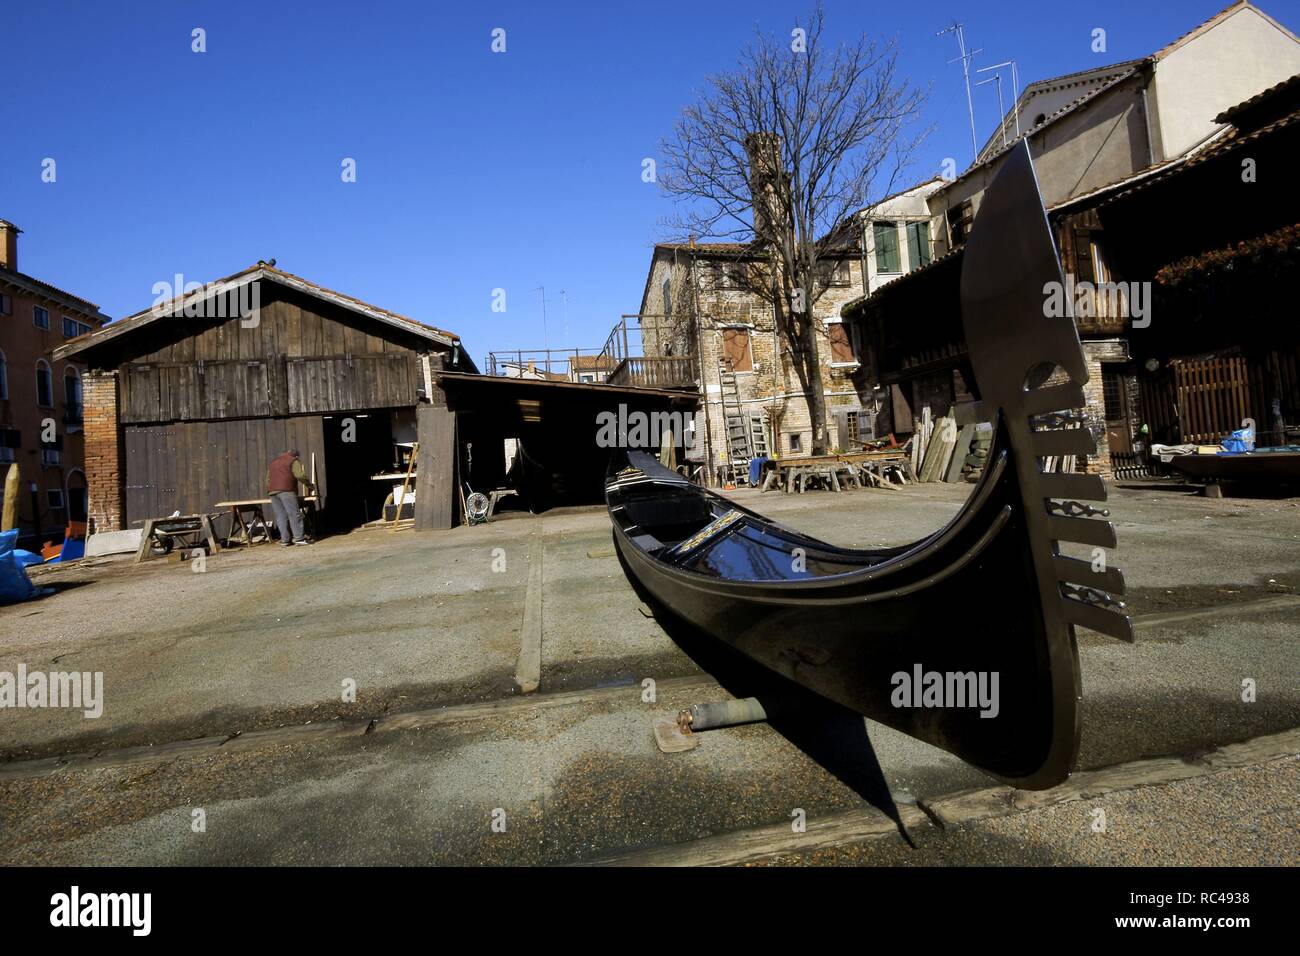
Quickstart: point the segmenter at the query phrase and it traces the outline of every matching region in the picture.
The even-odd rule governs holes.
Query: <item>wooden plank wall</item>
[[[412,406],[417,403],[421,374],[418,355],[409,353],[358,354],[314,359],[294,359],[287,362],[288,411],[292,413],[323,412]]]
[[[1144,374],[1140,377],[1142,415],[1157,440],[1166,435],[1171,442],[1214,443],[1241,426],[1242,419],[1254,417],[1259,434],[1258,441],[1261,445],[1281,443],[1283,436],[1277,433],[1272,407],[1275,400],[1279,402],[1284,421],[1293,425],[1300,419],[1300,348],[1282,348],[1251,356],[1224,356],[1182,360],[1154,375]]]
[[[312,453],[316,455],[320,493],[328,494],[324,460],[323,418],[316,416],[304,417],[126,426],[125,430],[126,458],[126,520],[129,526],[148,518],[168,515],[178,510],[183,514],[211,511],[217,501],[259,498],[265,496],[265,473],[270,460],[289,447],[297,447],[309,473]]]
[[[223,320],[161,318],[147,333],[147,343],[121,367],[122,422],[134,424],[276,416],[319,411],[351,411],[416,405],[421,381],[419,354],[434,347],[428,340],[305,296],[277,289],[266,295],[282,296],[262,304],[257,325],[246,327],[238,316]]]

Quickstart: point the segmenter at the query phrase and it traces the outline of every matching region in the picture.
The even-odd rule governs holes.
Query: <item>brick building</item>
[[[100,327],[108,319],[95,304],[19,271],[17,242],[21,230],[12,223],[0,219],[0,480],[16,462],[20,471],[18,519],[22,543],[35,548],[47,540],[61,540],[68,522],[87,519],[86,480],[83,468],[83,368],[79,363],[51,357],[51,349]]]
[[[749,454],[763,453],[787,456],[811,453],[814,442],[807,390],[800,379],[786,340],[778,335],[771,301],[748,288],[747,274],[765,266],[767,257],[750,245],[735,243],[711,244],[656,244],[640,306],[641,344],[646,358],[694,357],[702,400],[690,459],[712,462],[711,475],[738,455],[727,439],[736,417],[742,418]],[[826,261],[826,288],[812,304],[831,444],[841,449],[859,435],[859,417],[872,392],[860,393],[852,380],[859,361],[839,315],[840,307],[863,290],[863,268],[859,249],[848,247]]]

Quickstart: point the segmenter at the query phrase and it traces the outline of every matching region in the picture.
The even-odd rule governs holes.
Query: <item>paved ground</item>
[[[91,763],[40,775],[0,776],[0,862],[553,862],[590,859],[783,822],[798,808],[812,820],[865,808],[907,805],[991,782],[956,759],[881,726],[825,709],[798,722],[715,731],[692,753],[665,757],[652,746],[650,718],[723,693],[640,605],[612,551],[608,520],[601,509],[580,509],[439,534],[364,532],[303,549],[262,548],[213,556],[202,574],[164,561],[136,569],[123,562],[45,575],[60,593],[36,603],[0,609],[0,668],[103,670],[107,703],[99,721],[60,710],[0,710],[0,755],[9,762],[84,751],[244,733],[230,744],[130,763]],[[1084,634],[1081,641],[1085,696],[1082,767],[1100,767],[1155,755],[1192,753],[1300,725],[1300,500],[1201,499],[1182,490],[1146,484],[1114,488],[1111,506],[1122,546],[1110,559],[1125,569],[1139,626],[1135,647]],[[1070,804],[982,822],[910,846],[900,839],[777,859],[783,862],[1297,862],[1294,758],[1115,796],[1108,834],[1076,833],[1083,805]],[[928,485],[901,490],[791,496],[738,492],[743,503],[839,545],[874,546],[910,541],[939,526],[961,506],[965,486]],[[364,734],[369,717],[510,698],[530,561],[542,559],[542,694],[605,687],[580,703],[518,709],[411,728],[382,719]],[[339,733],[250,733],[307,722]],[[1258,701],[1241,702],[1241,682],[1257,680]],[[342,701],[343,680],[357,681],[357,701]],[[646,677],[662,689],[653,702],[642,700]],[[711,675],[735,691],[735,675],[713,667]],[[204,811],[206,832],[191,827],[196,807]]]

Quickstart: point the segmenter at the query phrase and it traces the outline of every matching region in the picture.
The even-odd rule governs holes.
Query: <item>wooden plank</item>
[[[961,477],[963,465],[976,431],[976,425],[968,424],[962,427],[955,445],[950,456],[949,465],[944,474],[943,480],[948,483],[959,481]]]
[[[444,407],[421,405],[417,407],[417,439],[420,443],[421,459],[416,478],[415,526],[417,530],[439,530],[454,527],[457,519],[455,472],[455,414]]]

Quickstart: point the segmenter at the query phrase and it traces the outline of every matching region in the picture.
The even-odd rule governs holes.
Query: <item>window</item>
[[[3,351],[0,351],[0,400],[8,400],[7,366],[5,357]]]
[[[662,311],[665,318],[670,319],[672,315],[671,284],[669,279],[665,278],[662,284],[662,296],[663,302]]]
[[[876,269],[878,273],[897,273],[901,272],[898,231],[897,224],[893,222],[875,222],[873,227],[876,263]]]
[[[64,421],[68,424],[80,424],[83,419],[82,381],[77,369],[69,368],[65,372],[64,380],[65,390]]]
[[[1092,235],[1091,229],[1075,227],[1073,233],[1075,260],[1074,264],[1076,281],[1096,282],[1097,275],[1094,267]]]
[[[725,367],[731,371],[738,372],[748,372],[753,370],[751,349],[748,329],[731,327],[722,329],[723,358]]]
[[[909,222],[906,227],[907,233],[909,271],[916,269],[929,263],[932,259],[928,221]]]
[[[848,287],[851,283],[850,262],[846,260],[826,260],[817,262],[817,270],[818,282],[823,288],[838,287]]]
[[[947,210],[947,216],[952,248],[963,243],[969,234],[974,217],[973,203],[968,199]]]
[[[747,287],[748,272],[746,263],[733,261],[714,261],[709,262],[705,273],[711,290],[743,289]]]
[[[860,441],[859,415],[858,411],[854,410],[846,413],[845,417],[847,434],[850,441],[855,442]]]
[[[43,360],[38,360],[36,371],[36,397],[38,406],[51,409],[54,405],[54,397],[51,371],[49,365]]]
[[[826,326],[831,352],[831,364],[857,364],[857,361],[848,329],[843,322],[834,322],[828,321]]]
[[[1103,363],[1102,370],[1102,380],[1104,413],[1106,422],[1119,422],[1127,419],[1124,389],[1124,378],[1121,372]]]
[[[802,436],[798,433],[792,433],[788,436],[790,451],[793,453],[802,452]]]
[[[12,299],[8,294],[0,293],[0,315],[12,315]]]
[[[67,316],[63,316],[63,335],[67,338],[73,338],[88,333],[92,330],[91,326],[87,324],[76,320]]]
[[[50,329],[49,314],[45,308],[38,306],[33,306],[33,321],[35,326],[46,330]]]
[[[40,462],[43,468],[51,468],[59,466],[64,458],[64,438],[59,434],[53,441],[45,442],[40,442]]]
[[[0,427],[0,461],[7,464],[15,461],[17,448],[21,446],[20,433],[17,429]]]
[[[46,493],[47,497],[48,506],[51,511],[62,511],[64,508],[64,497],[62,489],[47,489]]]

